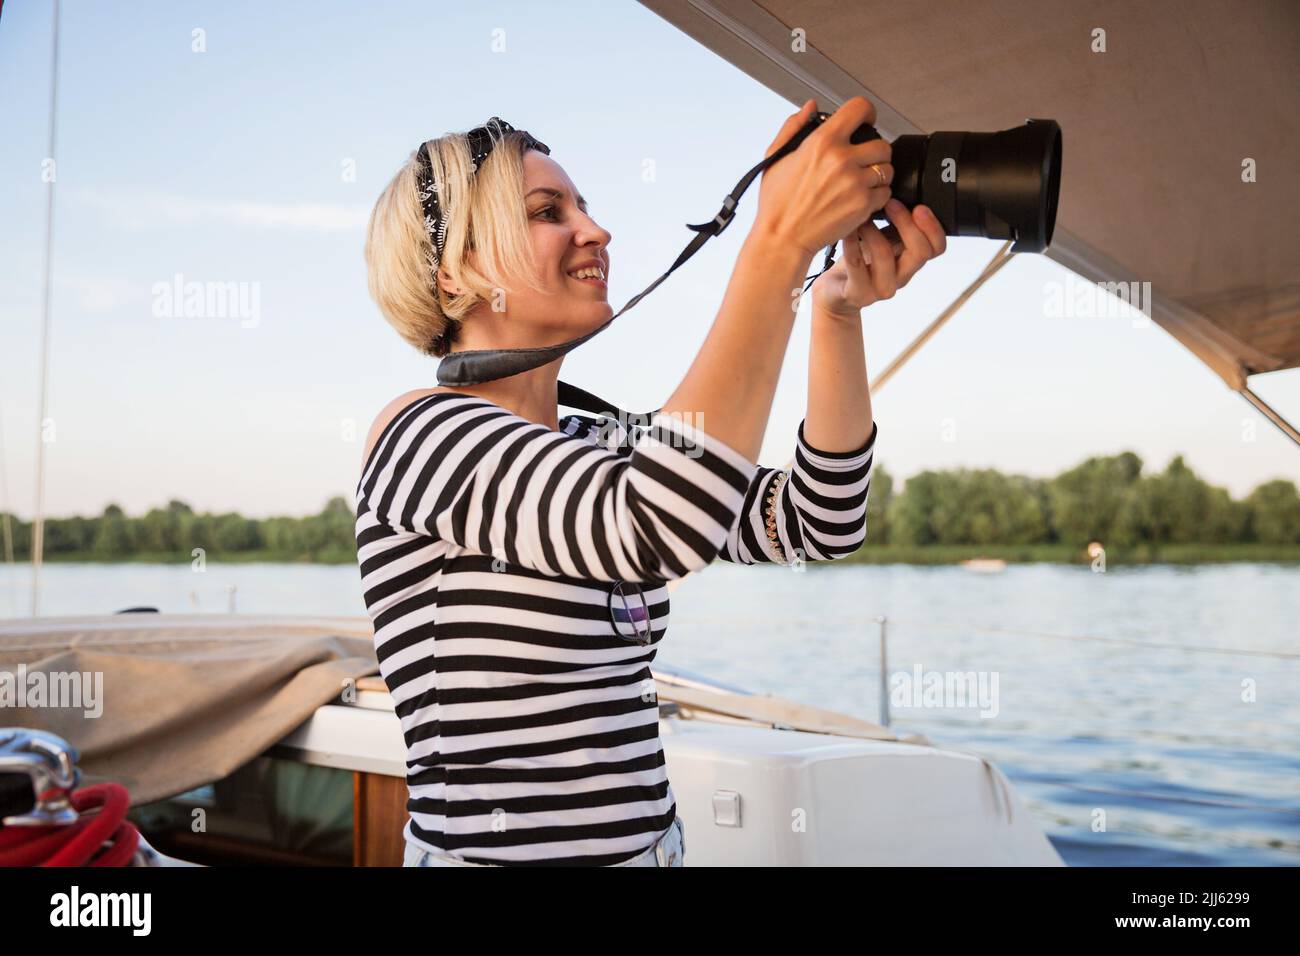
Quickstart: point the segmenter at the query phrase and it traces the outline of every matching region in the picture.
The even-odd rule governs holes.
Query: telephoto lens
[[[1052,119],[1031,119],[1021,126],[989,133],[941,131],[925,135],[903,135],[892,141],[893,180],[890,193],[910,210],[922,203],[933,211],[947,234],[1015,241],[1011,252],[1042,252],[1050,245],[1054,229],[1059,195],[1062,154],[1062,127]],[[854,145],[881,137],[876,129],[864,123],[849,137]],[[831,115],[820,111],[808,126],[809,132]]]

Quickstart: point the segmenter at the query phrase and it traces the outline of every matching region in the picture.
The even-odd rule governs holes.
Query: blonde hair
[[[481,302],[492,303],[497,290],[512,291],[506,282],[507,275],[540,292],[523,197],[525,137],[517,130],[496,138],[495,146],[475,173],[466,134],[456,132],[427,142],[427,150],[446,227],[443,256],[438,268],[465,293],[449,296],[435,280],[434,247],[425,227],[424,214],[418,195],[420,165],[416,149],[381,193],[370,216],[364,250],[370,294],[391,326],[418,351],[439,357],[449,352],[465,319]]]

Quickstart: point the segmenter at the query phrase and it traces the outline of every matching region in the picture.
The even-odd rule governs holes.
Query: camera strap
[[[569,341],[552,346],[520,348],[467,350],[449,353],[440,362],[437,372],[438,384],[451,387],[469,385],[511,376],[552,362],[607,328],[616,319],[637,304],[694,255],[709,239],[722,233],[733,221],[740,198],[762,172],[794,150],[823,120],[823,115],[815,115],[789,141],[746,173],[726,197],[718,214],[708,222],[686,226],[696,234],[665,273],[629,301],[609,320],[590,332]],[[654,412],[632,416],[610,403],[585,390],[562,381],[557,381],[557,399],[559,404],[625,420],[636,417],[647,420]],[[815,279],[833,265],[835,244],[828,246],[822,271],[808,277],[803,290],[805,294]]]

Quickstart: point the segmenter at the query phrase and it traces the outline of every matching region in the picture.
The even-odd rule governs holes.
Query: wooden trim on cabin
[[[353,775],[353,866],[402,866],[404,857],[405,843],[403,832],[408,817],[407,802],[409,794],[406,779],[376,773],[355,771]]]

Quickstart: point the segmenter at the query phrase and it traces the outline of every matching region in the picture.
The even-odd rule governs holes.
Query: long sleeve
[[[718,555],[720,559],[743,564],[833,560],[852,554],[864,543],[866,535],[866,506],[873,466],[877,427],[874,421],[871,434],[863,448],[848,452],[829,452],[812,447],[805,439],[803,421],[797,431],[795,456],[789,471],[759,466],[747,489],[743,505]],[[779,561],[767,533],[766,517],[768,496],[776,482],[780,483],[774,510],[776,533],[784,559]]]
[[[484,399],[457,393],[434,393],[418,401],[398,415],[378,441],[358,486],[357,506],[378,536],[388,528],[428,536],[548,574],[596,580],[654,582],[677,578],[704,567],[714,559],[738,513],[757,466],[729,446],[674,416],[657,413],[629,453],[622,454],[520,417]]]

